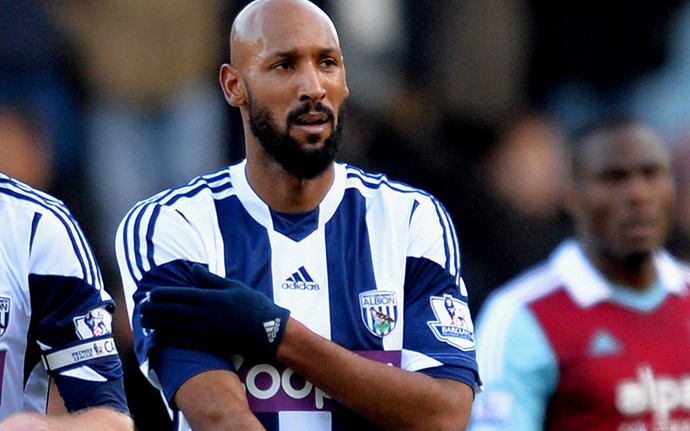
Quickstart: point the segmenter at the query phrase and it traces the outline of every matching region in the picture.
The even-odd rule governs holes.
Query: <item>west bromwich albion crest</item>
[[[391,291],[370,290],[359,294],[362,320],[369,332],[378,337],[383,337],[390,333],[395,327],[398,315],[398,307],[396,293]]]
[[[9,323],[10,311],[10,298],[6,297],[0,297],[0,337],[4,334],[7,328]]]

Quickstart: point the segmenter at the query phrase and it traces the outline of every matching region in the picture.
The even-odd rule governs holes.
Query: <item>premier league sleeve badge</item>
[[[443,297],[431,296],[430,303],[433,312],[437,320],[427,322],[435,337],[440,341],[447,343],[464,351],[472,350],[475,348],[473,326],[467,304],[455,298],[449,294],[444,294]]]
[[[97,308],[82,316],[79,316],[74,319],[77,334],[81,340],[107,335],[111,333],[112,318],[109,312],[102,308]]]

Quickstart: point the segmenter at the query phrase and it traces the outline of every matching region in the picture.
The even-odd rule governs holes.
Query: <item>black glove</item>
[[[149,299],[140,306],[142,327],[154,329],[156,340],[161,344],[192,348],[211,352],[231,354],[242,354],[265,360],[273,360],[284,333],[290,311],[275,304],[266,296],[237,280],[223,278],[211,273],[203,265],[195,264],[191,269],[197,287],[155,287],[150,293]]]

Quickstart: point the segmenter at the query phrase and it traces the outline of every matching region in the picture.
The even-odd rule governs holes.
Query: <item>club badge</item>
[[[373,290],[364,292],[359,295],[362,319],[369,332],[378,337],[383,337],[390,333],[395,327],[398,315],[398,307],[396,293],[391,291],[386,291]]]
[[[10,297],[0,297],[0,337],[5,333],[9,323],[10,313]]]
[[[427,322],[430,328],[437,339],[454,346],[464,351],[472,350],[475,348],[474,339],[473,326],[467,304],[455,298],[449,294],[444,294],[443,297],[432,296],[430,299],[432,310],[437,320]]]

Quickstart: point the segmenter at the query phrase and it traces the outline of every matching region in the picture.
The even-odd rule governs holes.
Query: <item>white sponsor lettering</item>
[[[618,426],[617,431],[690,431],[690,419],[681,419],[675,420],[673,419],[664,424],[656,424],[650,425],[641,421],[635,421],[627,422]]]
[[[269,399],[276,395],[280,387],[281,379],[277,369],[267,364],[259,364],[250,369],[247,375],[246,386],[250,394],[261,400]],[[270,386],[264,390],[260,389],[256,383],[257,378],[260,373],[266,373],[270,378]]]
[[[273,366],[268,364],[259,364],[253,366],[248,370],[244,386],[249,395],[260,400],[268,400],[274,397],[282,390],[288,397],[298,400],[305,399],[313,394],[314,406],[317,409],[323,409],[325,399],[331,399],[328,395],[320,389],[314,387],[312,383],[303,379],[297,379],[303,382],[300,387],[295,387],[292,377],[296,373],[291,369],[287,368],[281,372]],[[268,378],[268,386],[263,389],[256,383],[262,375]]]
[[[313,384],[308,381],[304,380],[304,384],[302,388],[297,388],[293,387],[292,383],[291,378],[294,373],[294,370],[287,368],[283,373],[281,379],[281,384],[288,396],[295,399],[302,399],[307,397],[312,390]]]
[[[686,375],[679,378],[665,377],[656,377],[649,366],[641,366],[638,370],[636,379],[622,380],[616,389],[616,405],[621,414],[628,416],[633,416],[651,412],[656,425],[667,424],[673,411],[679,409],[690,409],[690,375]]]

